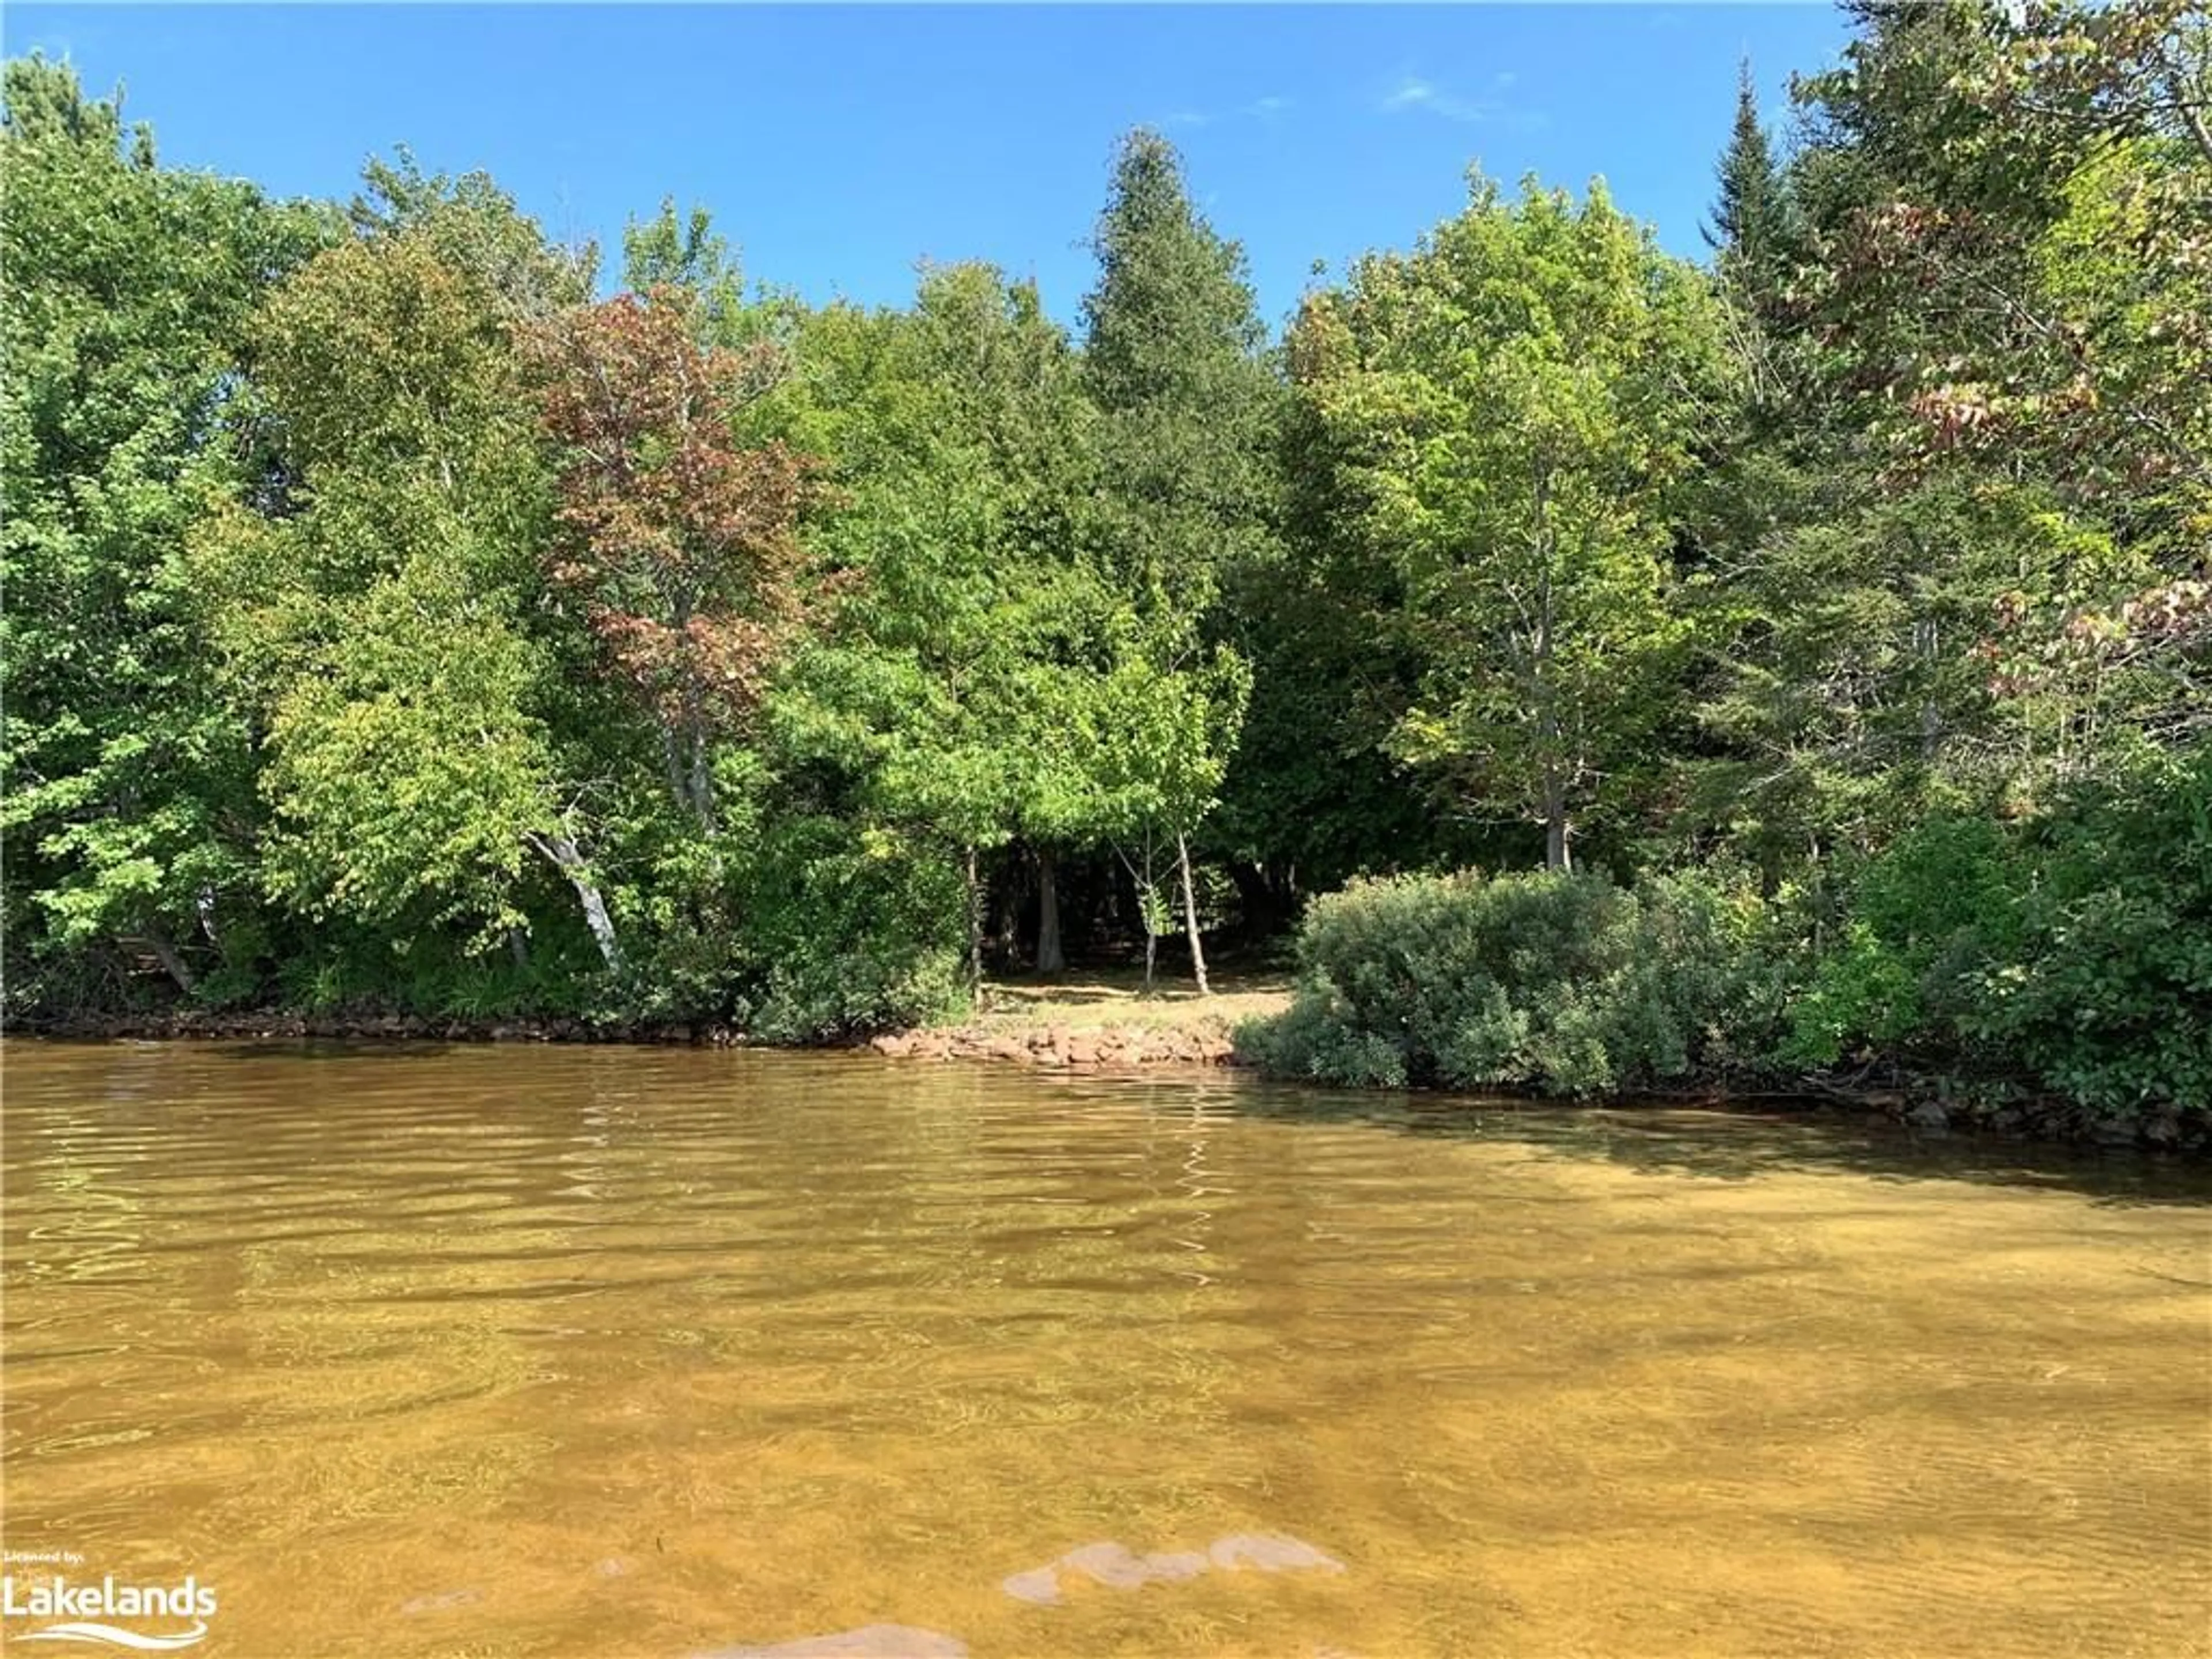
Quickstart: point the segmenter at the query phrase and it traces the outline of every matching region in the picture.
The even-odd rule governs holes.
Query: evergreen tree
[[[1146,757],[1126,778],[1124,839],[1140,847],[1172,847],[1194,969],[1202,990],[1206,983],[1188,837],[1212,805],[1241,726],[1249,674],[1209,624],[1225,577],[1267,560],[1273,543],[1267,444],[1279,396],[1239,247],[1217,235],[1191,204],[1175,149],[1158,135],[1139,130],[1124,139],[1095,240],[1101,275],[1085,302],[1086,381],[1102,414],[1107,510],[1103,538],[1110,580],[1126,597],[1132,612],[1121,648],[1144,659],[1121,683],[1147,689],[1118,707],[1131,721],[1166,720],[1163,729],[1111,741],[1123,757]],[[1158,914],[1149,859],[1131,865],[1144,912]],[[1192,743],[1208,747],[1205,757],[1182,752]]]
[[[1707,244],[1720,254],[1723,272],[1758,295],[1777,281],[1790,238],[1790,204],[1786,176],[1777,163],[1761,118],[1751,65],[1747,58],[1741,64],[1735,115],[1729,142],[1717,166],[1718,192],[1710,223],[1702,231]]]

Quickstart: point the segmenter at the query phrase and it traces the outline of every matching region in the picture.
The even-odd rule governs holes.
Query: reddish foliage
[[[2050,690],[2069,665],[2093,660],[2108,666],[2126,665],[2162,653],[2177,659],[2212,652],[2212,577],[2190,576],[2159,583],[2108,609],[2085,608],[2043,620],[2027,594],[2003,594],[1993,606],[1994,633],[1978,642],[1972,654],[1987,667],[1990,692],[2000,697],[2021,696]]]
[[[757,702],[770,668],[799,619],[797,520],[809,464],[780,444],[741,448],[732,433],[731,413],[759,383],[754,355],[700,345],[679,294],[659,289],[643,299],[629,295],[566,313],[541,328],[533,340],[544,426],[568,451],[559,477],[562,535],[550,569],[555,580],[582,597],[587,618],[616,666],[668,729],[692,737],[743,720]]]

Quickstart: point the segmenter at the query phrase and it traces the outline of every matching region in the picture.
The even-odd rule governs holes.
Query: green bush
[[[2125,1115],[2158,1108],[2212,1109],[2212,747],[2188,757],[2151,762],[2137,770],[2081,789],[2022,833],[2021,860],[2033,873],[2020,900],[2009,947],[1960,972],[1956,1022],[1963,1036],[2024,1066],[2039,1085],[2090,1110]]]
[[[1286,1014],[1240,1030],[1237,1044],[1267,1070],[1335,1083],[1470,1088],[1510,1086],[1581,1096],[1680,1077],[1735,1053],[1730,1033],[1756,1002],[1750,961],[1756,908],[1697,877],[1656,879],[1632,892],[1595,876],[1523,874],[1488,878],[1472,873],[1363,882],[1315,902],[1298,935],[1298,996]]]
[[[2016,948],[2028,872],[2002,826],[1990,818],[1943,816],[1917,825],[1861,867],[1847,884],[1844,919],[1812,960],[1809,974],[1790,1005],[1786,1034],[1774,1049],[1776,1060],[1790,1068],[1831,1067],[1849,1055],[1908,1055],[1929,1063],[1950,1063],[1960,1052],[1955,1018],[1969,1003],[1968,983],[1984,963],[2008,958]]]
[[[945,1013],[958,999],[965,899],[960,872],[945,849],[827,817],[810,817],[780,823],[769,837],[753,870],[741,911],[745,953],[753,971],[740,1020],[750,1036],[777,1043],[822,1042],[926,1022]]]
[[[1938,817],[1914,828],[1863,866],[1847,888],[1842,919],[1807,965],[1771,1058],[1788,1070],[1875,1062],[1946,1079],[1970,1097],[2052,1097],[2101,1116],[2212,1105],[2212,750],[2156,760],[2075,788],[2035,817],[2009,824],[1991,817]]]

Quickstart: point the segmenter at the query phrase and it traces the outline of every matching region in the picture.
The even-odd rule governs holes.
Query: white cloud
[[[1408,76],[1403,78],[1396,88],[1383,98],[1380,106],[1384,112],[1395,112],[1416,107],[1435,107],[1437,93],[1434,84],[1419,77]]]
[[[1401,76],[1395,87],[1382,96],[1376,107],[1386,115],[1419,111],[1462,123],[1492,122],[1519,126],[1542,125],[1541,112],[1516,107],[1497,95],[1471,100],[1449,92],[1424,76],[1409,74]],[[1491,76],[1487,85],[1492,94],[1504,94],[1516,84],[1518,77],[1511,71],[1501,71]]]
[[[1184,109],[1161,117],[1156,124],[1162,128],[1202,127],[1221,121],[1244,118],[1270,121],[1293,108],[1294,100],[1287,96],[1269,94],[1224,112],[1208,110]]]

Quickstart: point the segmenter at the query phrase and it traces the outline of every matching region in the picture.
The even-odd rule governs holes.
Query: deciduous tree
[[[1545,863],[1565,869],[1579,826],[1604,808],[1644,738],[1661,721],[1688,625],[1674,602],[1669,489],[1690,467],[1690,446],[1721,386],[1715,308],[1700,275],[1659,254],[1647,232],[1616,211],[1600,185],[1580,204],[1531,185],[1511,203],[1478,178],[1470,207],[1404,257],[1370,257],[1342,293],[1315,296],[1298,323],[1308,396],[1333,436],[1339,482],[1362,532],[1400,563],[1408,623],[1423,662],[1419,701],[1398,722],[1398,751],[1449,781],[1467,811],[1530,817],[1544,827]]]
[[[754,378],[744,355],[699,343],[686,295],[666,287],[643,297],[629,295],[562,314],[532,337],[545,428],[561,447],[559,528],[550,573],[601,642],[608,665],[658,728],[670,796],[708,832],[715,825],[713,745],[749,719],[801,615],[796,524],[805,469],[799,457],[779,442],[750,448],[737,442],[729,423]]]

